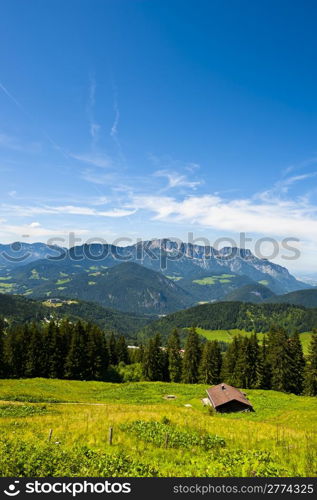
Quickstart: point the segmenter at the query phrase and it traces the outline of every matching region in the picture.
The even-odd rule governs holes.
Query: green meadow
[[[213,285],[218,282],[223,283],[230,283],[231,279],[235,277],[234,275],[226,274],[222,274],[220,275],[216,275],[208,277],[202,278],[204,279],[199,279],[193,280],[193,284],[194,283],[201,285]]]
[[[91,475],[130,476],[268,476],[317,476],[317,439],[315,425],[317,414],[317,399],[263,390],[248,390],[247,395],[255,409],[255,413],[217,414],[201,403],[206,394],[206,386],[151,382],[128,383],[124,384],[38,379],[15,380],[0,380],[0,418],[2,433],[0,440],[0,476],[52,475],[87,476]],[[113,442],[109,443],[109,427],[113,428]],[[175,399],[167,399],[166,395],[172,395]]]
[[[201,328],[196,327],[196,332],[210,341],[215,340],[228,343],[232,342],[233,337],[237,335],[249,336],[253,333],[245,330],[238,329],[224,330],[208,330]],[[307,355],[312,336],[312,332],[304,332],[300,334],[300,338],[302,343],[304,354]],[[257,333],[257,336],[260,342],[261,342],[265,333]]]

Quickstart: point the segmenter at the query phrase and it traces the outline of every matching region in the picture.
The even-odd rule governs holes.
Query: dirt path
[[[109,404],[113,404],[111,403],[101,403],[81,402],[61,402],[43,401],[39,402],[27,401],[12,401],[2,400],[1,399],[0,404],[25,405],[35,404],[38,405],[42,404],[57,405],[70,405],[101,406],[106,406]]]

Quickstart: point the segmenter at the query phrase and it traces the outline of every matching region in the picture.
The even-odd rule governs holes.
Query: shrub
[[[231,451],[226,450],[222,453],[212,458],[217,462],[218,470],[222,469],[226,471],[226,475],[231,476],[237,476],[241,475],[249,477],[278,477],[283,475],[284,469],[278,466],[271,456],[270,452],[266,451],[233,450]]]
[[[141,363],[134,363],[129,365],[125,365],[125,364],[121,362],[118,366],[117,370],[123,381],[124,382],[137,382],[142,380],[142,367]]]
[[[136,435],[136,436],[144,441],[152,443],[159,447],[164,446],[174,448],[191,448],[197,446],[207,451],[213,448],[221,447],[225,447],[225,440],[215,435],[197,432],[193,430],[181,429],[164,421],[160,422],[152,421],[143,421],[139,420],[131,423],[122,425],[121,429]]]
[[[65,450],[62,445],[53,444],[40,444],[34,445],[23,442],[13,442],[4,439],[0,441],[0,476],[11,477],[45,477],[49,476],[62,477],[91,476],[96,477],[100,476],[117,477],[124,476],[149,477],[157,475],[157,470],[151,466],[146,464],[140,463],[124,453],[110,454],[95,451],[83,446]]]
[[[7,405],[0,405],[0,417],[14,418],[19,417],[26,417],[35,415],[39,415],[48,413],[46,406],[23,405],[18,405],[11,404]]]

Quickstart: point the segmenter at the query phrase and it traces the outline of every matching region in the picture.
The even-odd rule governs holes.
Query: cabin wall
[[[228,402],[223,404],[223,405],[216,407],[216,411],[220,413],[239,412],[247,410],[252,411],[253,411],[252,407],[238,401],[230,401]]]

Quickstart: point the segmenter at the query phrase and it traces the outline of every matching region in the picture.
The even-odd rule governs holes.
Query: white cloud
[[[62,236],[62,235],[66,236],[69,234],[69,230],[65,229],[53,229],[32,224],[24,224],[18,225],[14,224],[2,223],[1,226],[1,241],[2,243],[6,241],[10,242],[19,240],[22,238],[28,237],[32,240],[45,237]],[[76,229],[76,234],[81,235],[86,235],[88,232],[88,230],[82,229]]]
[[[192,173],[200,169],[200,165],[197,163],[195,163],[191,162],[193,163],[188,163],[184,168],[191,173]]]
[[[21,109],[24,109],[20,103],[9,91],[0,81],[0,88],[4,93],[11,101],[15,103],[15,105]]]
[[[313,178],[317,176],[317,172],[313,172],[305,174],[292,176],[291,176],[281,180],[274,184],[273,188],[260,193],[255,196],[262,200],[270,202],[270,201],[277,200],[288,193],[289,193],[291,187],[295,184],[299,182],[307,180]]]
[[[115,114],[113,123],[111,127],[110,134],[111,137],[115,139],[117,137],[118,131],[118,127],[120,118],[120,114],[117,102],[117,100],[115,97],[114,102],[114,112]]]
[[[97,210],[89,207],[69,206],[61,206],[59,207],[49,207],[53,212],[51,213],[58,213],[62,214],[94,216],[109,217],[123,217],[131,215],[135,213],[135,210],[130,210],[114,208],[109,210],[103,211]]]
[[[126,217],[135,213],[135,209],[117,208],[112,208],[104,211],[85,206],[76,206],[72,205],[58,206],[26,206],[3,204],[1,206],[2,212],[7,213],[11,215],[25,217],[36,215],[48,215],[52,214],[67,215],[79,215],[83,216],[106,217]]]
[[[41,151],[41,144],[37,142],[32,142],[26,143],[4,133],[0,133],[0,147],[3,148],[15,151],[17,151],[25,153],[37,153]]]
[[[202,183],[199,181],[190,181],[187,177],[187,176],[180,174],[176,172],[171,172],[167,170],[159,170],[154,173],[154,176],[167,178],[168,182],[166,189],[174,188],[179,187],[185,187],[193,189],[196,189]]]
[[[90,200],[90,204],[95,206],[99,206],[104,205],[108,203],[109,203],[109,199],[105,196],[98,196],[100,197],[93,198]]]
[[[92,165],[96,167],[104,168],[108,168],[112,166],[112,162],[110,158],[106,155],[102,153],[86,153],[84,154],[70,154],[69,156],[81,162]]]
[[[258,201],[254,199],[235,199],[230,201],[214,195],[206,195],[202,196],[190,196],[180,200],[171,197],[149,196],[134,197],[134,205],[136,209],[146,209],[153,213],[153,219],[171,222],[179,222],[207,227],[220,231],[239,232],[247,232],[265,235],[294,237],[317,240],[317,207],[310,205],[304,200],[277,200],[271,203]]]
[[[96,121],[94,117],[95,98],[96,88],[96,82],[94,76],[91,76],[90,80],[89,93],[88,101],[87,106],[87,111],[89,123],[89,130],[91,137],[92,141],[92,145],[93,147],[97,144],[99,137],[100,126]]]
[[[306,159],[303,161],[297,164],[293,165],[291,165],[285,169],[284,168],[283,174],[286,175],[290,174],[292,172],[299,170],[301,170],[317,163],[317,156],[313,156],[313,157]]]
[[[113,173],[101,174],[94,171],[90,169],[87,169],[81,172],[81,178],[87,181],[88,182],[95,184],[103,185],[107,185],[111,183],[113,183],[114,177],[115,177]]]

